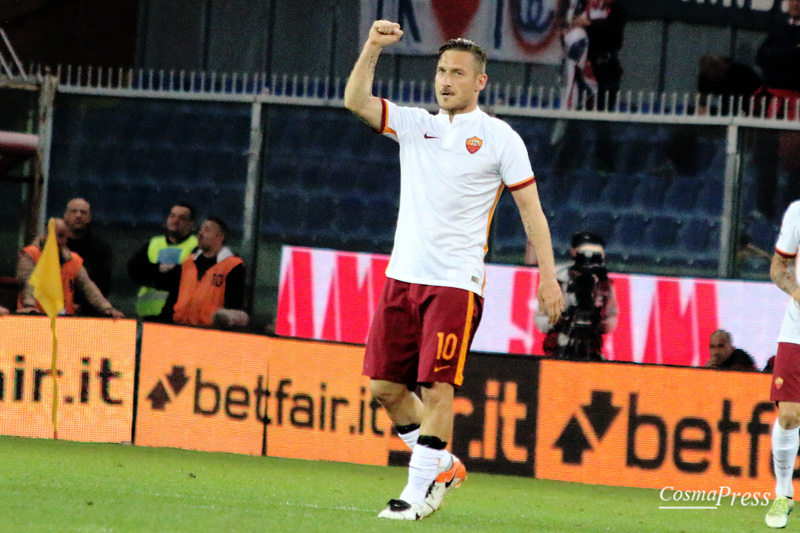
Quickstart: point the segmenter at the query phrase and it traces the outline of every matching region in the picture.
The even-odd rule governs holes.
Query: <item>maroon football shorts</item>
[[[483,298],[467,290],[455,288],[407,283],[387,278],[372,322],[367,343],[362,374],[374,379],[406,384],[411,391],[420,383],[446,382],[458,387],[463,383],[463,370],[468,350],[482,316]]]
[[[779,342],[773,370],[770,396],[770,400],[776,402],[783,401],[800,403],[800,345],[792,343]]]

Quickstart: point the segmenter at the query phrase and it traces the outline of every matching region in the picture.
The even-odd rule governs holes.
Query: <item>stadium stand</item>
[[[624,262],[630,270],[649,263],[710,266],[719,249],[712,230],[704,236],[688,229],[699,219],[707,229],[709,219],[721,216],[725,138],[720,132],[705,134],[694,131],[688,140],[681,137],[684,127],[660,124],[609,123],[599,134],[595,122],[571,121],[562,140],[554,144],[552,136],[557,121],[505,116],[528,145],[544,205],[550,218],[556,253],[566,250],[570,234],[585,226],[609,237],[609,260]],[[88,184],[108,201],[94,202],[97,219],[112,225],[134,227],[161,225],[164,201],[191,197],[203,210],[219,212],[228,218],[235,232],[241,232],[249,129],[249,107],[236,103],[117,99],[102,103],[82,96],[64,96],[55,124],[50,203],[54,207],[62,198],[79,194]],[[400,184],[395,143],[374,134],[341,109],[293,106],[269,106],[260,228],[263,237],[293,244],[309,244],[346,249],[390,250]],[[512,197],[505,194],[497,208],[491,253],[508,262],[520,262],[525,243]],[[404,84],[393,89],[415,101],[430,101],[429,87]],[[604,149],[614,153],[612,170],[598,173],[595,166]],[[286,79],[285,91],[293,91],[304,84]],[[501,89],[486,98],[503,98]],[[689,240],[685,244],[675,241],[682,234]],[[607,135],[603,146],[597,136]]]

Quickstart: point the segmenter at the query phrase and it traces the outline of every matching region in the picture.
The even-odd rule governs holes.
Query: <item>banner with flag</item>
[[[52,420],[54,438],[57,438],[57,415],[58,395],[56,317],[64,308],[64,299],[59,250],[56,235],[56,219],[50,219],[48,225],[48,234],[41,256],[37,262],[28,282],[34,287],[34,296],[51,321],[52,345],[51,374],[53,385]]]
[[[405,34],[399,43],[385,49],[384,53],[407,55],[436,55],[440,46],[448,39],[462,37],[473,40],[485,49],[490,59],[547,64],[557,64],[561,62],[560,25],[568,0],[540,0],[533,2],[517,0],[361,0],[360,35],[365,38],[374,20],[384,19],[398,22]]]

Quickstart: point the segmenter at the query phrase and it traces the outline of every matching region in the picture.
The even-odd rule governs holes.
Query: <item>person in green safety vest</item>
[[[174,268],[180,266],[199,244],[195,234],[196,212],[191,204],[180,202],[171,207],[165,226],[165,233],[154,237],[134,254],[128,264],[129,277],[135,282],[141,285],[136,302],[136,312],[139,317],[152,320],[171,322],[173,310],[165,306],[168,296],[177,294],[180,284],[175,282],[176,277],[166,275]]]

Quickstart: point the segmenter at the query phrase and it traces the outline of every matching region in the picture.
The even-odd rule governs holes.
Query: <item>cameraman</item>
[[[608,276],[607,270],[604,265],[605,253],[605,241],[599,236],[587,230],[573,235],[571,242],[570,255],[574,257],[574,264],[564,265],[557,269],[557,277],[562,286],[565,302],[565,309],[556,325],[550,326],[546,313],[537,312],[535,322],[538,329],[546,335],[543,345],[545,356],[572,360],[593,361],[602,361],[603,334],[613,333],[617,325],[618,310],[613,282]]]

